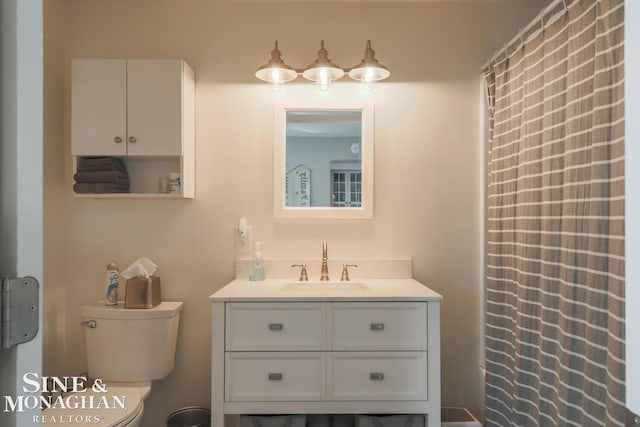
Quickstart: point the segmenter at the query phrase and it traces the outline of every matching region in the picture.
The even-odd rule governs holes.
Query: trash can
[[[168,416],[167,421],[167,427],[210,427],[211,414],[209,409],[193,406],[195,407],[187,407],[179,409]]]

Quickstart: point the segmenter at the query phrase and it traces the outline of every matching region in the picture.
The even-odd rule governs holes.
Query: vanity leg
[[[428,333],[427,331],[428,350],[427,354],[428,360],[428,374],[429,378],[425,380],[429,386],[428,393],[429,403],[430,407],[427,422],[428,427],[441,426],[441,378],[440,341],[440,301],[437,302],[429,302],[427,311],[428,315]]]
[[[224,427],[224,422],[225,418],[223,413],[216,412],[212,412],[211,417],[211,427]]]
[[[224,369],[225,361],[224,344],[225,322],[225,304],[220,302],[216,302],[212,304],[212,340],[211,399],[211,427],[225,427],[224,406]]]

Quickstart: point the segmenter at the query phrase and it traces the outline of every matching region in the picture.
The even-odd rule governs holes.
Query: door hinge
[[[9,348],[16,345],[30,341],[36,336],[39,326],[39,285],[38,280],[32,277],[12,278],[6,277],[2,279],[2,286],[0,294],[1,326],[0,331],[2,348]]]

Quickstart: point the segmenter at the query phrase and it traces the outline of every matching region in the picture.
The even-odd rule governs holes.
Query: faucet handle
[[[301,267],[300,275],[299,277],[299,281],[308,281],[308,277],[305,263],[301,264],[295,264],[291,265],[292,269],[294,267]]]
[[[358,267],[358,265],[354,264],[343,264],[343,267],[341,277],[341,281],[350,281],[348,270],[348,267]]]

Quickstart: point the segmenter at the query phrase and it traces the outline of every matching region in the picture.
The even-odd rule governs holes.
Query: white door
[[[181,156],[182,147],[183,79],[183,62],[179,60],[127,60],[127,91],[128,129],[128,155],[155,156]]]
[[[72,61],[72,154],[80,156],[125,156],[127,152],[127,61],[123,59],[79,59]]]
[[[42,92],[42,0],[1,0],[0,5],[0,151],[0,276],[34,276],[42,283],[43,248],[42,239]],[[34,372],[40,374],[42,362],[42,340],[40,331],[34,340],[10,349],[0,349],[0,398],[3,403],[0,412],[0,427],[32,427],[40,424],[36,418],[40,411],[27,411],[19,413],[4,412],[5,396],[16,396],[22,394],[22,377],[25,372]],[[43,293],[40,289],[40,302]]]

